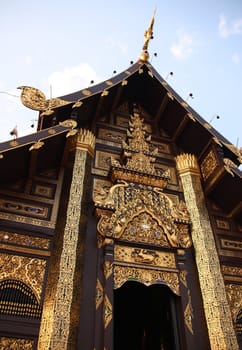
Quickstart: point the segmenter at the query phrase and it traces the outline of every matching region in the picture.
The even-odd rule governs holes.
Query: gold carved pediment
[[[143,243],[153,245],[157,245],[165,247],[188,247],[192,244],[189,235],[189,219],[184,202],[180,202],[176,206],[168,196],[158,189],[140,185],[130,184],[123,182],[111,187],[107,194],[102,196],[96,196],[96,204],[100,218],[97,227],[101,236],[133,242]],[[109,209],[104,212],[101,208]]]
[[[148,210],[143,210],[134,214],[127,223],[121,233],[121,238],[125,240],[143,243],[147,243],[159,245],[164,247],[168,247],[176,245],[176,238],[175,231],[173,239],[170,237],[169,233],[166,228],[158,219],[154,217],[153,213]]]

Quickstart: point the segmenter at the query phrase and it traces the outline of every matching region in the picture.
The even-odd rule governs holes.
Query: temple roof
[[[163,130],[168,139],[175,143],[184,152],[195,154],[199,161],[203,159],[205,150],[213,144],[221,155],[220,165],[221,169],[220,174],[215,181],[211,181],[212,185],[205,184],[205,189],[211,198],[220,204],[226,213],[231,213],[234,209],[241,214],[242,210],[241,206],[242,190],[241,181],[242,173],[238,168],[242,157],[241,153],[237,148],[218,132],[185,101],[176,92],[158,73],[148,60],[148,44],[153,34],[153,17],[149,27],[145,34],[144,44],[140,57],[136,63],[132,64],[124,71],[96,85],[60,97],[47,100],[40,90],[30,87],[22,86],[21,99],[24,105],[39,112],[38,130],[36,133],[0,144],[0,159],[1,169],[0,178],[2,183],[25,175],[31,161],[30,152],[37,149],[39,167],[47,167],[51,164],[60,164],[65,142],[65,136],[75,125],[79,128],[83,127],[91,130],[95,129],[95,124],[103,115],[108,116],[106,122],[124,102],[137,103],[151,116],[154,130],[159,137],[159,130]],[[75,120],[74,124],[69,124],[64,121]],[[21,162],[16,162],[16,159],[21,159]],[[229,185],[230,191],[229,195],[227,189]]]

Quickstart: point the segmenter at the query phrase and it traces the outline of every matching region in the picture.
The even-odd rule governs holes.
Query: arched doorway
[[[133,281],[128,281],[121,287],[114,291],[114,350],[176,350],[180,349],[178,335],[176,317],[174,307],[174,295],[167,286],[155,284],[148,287],[140,283]]]

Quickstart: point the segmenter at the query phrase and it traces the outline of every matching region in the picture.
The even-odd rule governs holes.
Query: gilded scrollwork
[[[114,289],[120,288],[124,283],[131,280],[139,282],[144,284],[147,286],[154,284],[164,284],[168,286],[175,294],[180,295],[179,280],[177,272],[160,271],[160,270],[141,268],[129,266],[123,266],[115,264],[114,267]]]

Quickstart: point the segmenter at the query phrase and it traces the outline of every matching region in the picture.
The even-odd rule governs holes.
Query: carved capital
[[[201,176],[200,175],[200,169],[197,160],[195,156],[191,154],[184,153],[179,155],[175,158],[178,172],[181,176],[189,173],[192,174]]]
[[[79,129],[77,133],[72,137],[69,139],[70,141],[69,147],[69,151],[72,151],[77,149],[87,151],[93,158],[94,154],[95,142],[95,137],[92,132],[86,129]]]

